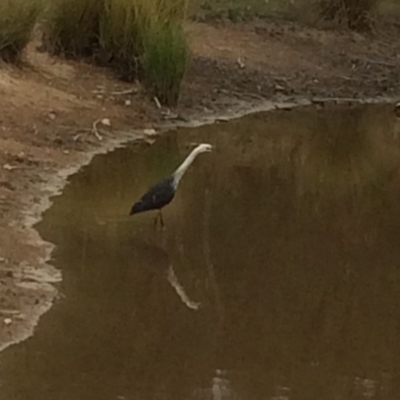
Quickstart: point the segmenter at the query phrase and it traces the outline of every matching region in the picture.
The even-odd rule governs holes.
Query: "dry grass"
[[[106,61],[109,62],[113,69],[117,71],[121,78],[130,81],[136,79],[139,75],[139,71],[140,67],[138,58],[142,48],[141,39],[139,35],[137,23],[137,13],[132,1],[122,0],[105,0],[104,5],[104,10],[101,16],[99,33],[100,45]]]
[[[45,21],[45,46],[51,53],[62,54],[76,58],[91,57],[96,62],[109,66],[122,78],[129,81],[140,79],[153,95],[158,96],[161,101],[168,104],[174,104],[178,101],[180,87],[184,74],[188,54],[186,42],[182,27],[187,12],[188,0],[53,0]]]
[[[102,10],[102,2],[98,0],[51,0],[46,10],[43,26],[44,33],[43,38],[45,47],[50,53],[59,55],[61,54],[67,57],[83,57],[92,56],[98,49],[99,27],[99,21]]]
[[[3,61],[12,63],[16,63],[20,61],[23,51],[31,38],[32,32],[35,26],[42,7],[40,0],[0,0],[0,56]]]

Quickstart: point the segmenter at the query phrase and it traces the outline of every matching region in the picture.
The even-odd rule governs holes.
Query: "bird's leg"
[[[162,213],[161,209],[159,209],[159,211],[155,219],[154,224],[154,228],[157,229],[158,221],[160,221],[161,229],[162,230],[166,229],[165,228],[165,225],[163,220]]]
[[[158,212],[154,221],[154,229],[156,230],[157,229],[157,225],[159,217],[159,213]]]
[[[159,213],[161,225],[161,229],[164,230],[165,228],[165,226],[162,215],[162,211],[160,208]]]

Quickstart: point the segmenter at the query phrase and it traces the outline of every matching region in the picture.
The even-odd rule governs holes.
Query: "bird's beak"
[[[400,102],[399,102],[395,105],[394,112],[397,118],[400,118]]]

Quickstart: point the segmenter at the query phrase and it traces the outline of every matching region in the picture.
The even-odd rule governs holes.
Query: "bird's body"
[[[175,191],[173,183],[173,178],[172,176],[161,181],[149,189],[133,206],[131,210],[131,215],[143,212],[157,209],[161,209],[167,205],[171,202],[175,195]]]
[[[212,149],[211,145],[207,144],[201,144],[194,149],[176,171],[169,177],[164,179],[150,188],[131,208],[130,215],[144,212],[152,210],[160,210],[160,217],[162,225],[164,225],[161,212],[162,208],[169,204],[173,200],[180,181],[189,167],[198,155],[204,152],[210,152]]]

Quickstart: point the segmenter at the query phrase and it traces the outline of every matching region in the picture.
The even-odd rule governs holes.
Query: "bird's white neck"
[[[177,188],[180,181],[187,170],[193,162],[198,155],[204,151],[200,148],[196,148],[191,152],[185,160],[178,168],[174,173],[173,175],[174,179],[174,185],[175,189]]]

